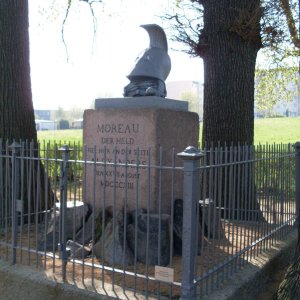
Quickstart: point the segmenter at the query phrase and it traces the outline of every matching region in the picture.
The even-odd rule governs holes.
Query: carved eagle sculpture
[[[164,30],[159,26],[155,24],[147,24],[145,25],[141,25],[148,33],[150,40],[150,46],[137,58],[135,66],[129,75],[127,76],[130,81],[128,85],[124,87],[124,97],[153,96],[166,97],[166,92],[165,81],[171,70],[171,61],[168,52],[168,48],[167,39]]]

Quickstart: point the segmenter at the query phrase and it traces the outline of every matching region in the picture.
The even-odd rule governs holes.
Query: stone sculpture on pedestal
[[[124,97],[156,96],[161,97],[166,97],[166,92],[165,81],[171,70],[171,62],[168,53],[168,48],[167,39],[164,30],[159,26],[155,24],[140,25],[148,32],[150,40],[150,45],[137,59],[136,65],[128,76],[127,76],[130,82],[124,89]]]
[[[150,46],[140,55],[133,69],[127,77],[131,81],[124,89],[124,98],[95,99],[95,109],[85,110],[84,115],[83,140],[87,148],[85,159],[89,162],[86,167],[84,188],[85,202],[89,204],[93,212],[93,217],[104,215],[110,210],[110,221],[101,230],[97,230],[94,240],[94,254],[99,260],[104,261],[110,265],[119,264],[132,265],[136,261],[153,265],[168,265],[170,260],[171,242],[170,238],[172,205],[175,199],[182,199],[183,193],[183,172],[177,171],[172,167],[175,161],[174,154],[180,152],[189,145],[197,146],[199,135],[199,118],[197,114],[188,111],[188,102],[165,98],[166,92],[165,81],[171,70],[171,64],[165,32],[160,26],[153,24],[140,26],[148,32],[150,39]],[[179,248],[182,244],[180,233],[182,232],[179,221]],[[182,167],[182,161],[177,161],[175,166]],[[86,231],[80,239],[88,235]],[[87,222],[85,229],[90,228]]]

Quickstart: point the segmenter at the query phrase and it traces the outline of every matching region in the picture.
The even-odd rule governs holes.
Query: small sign
[[[157,266],[155,266],[155,278],[156,280],[165,282],[172,283],[174,280],[174,269],[172,268]]]
[[[23,201],[21,200],[16,200],[16,208],[17,212],[20,212],[21,213],[23,209]]]

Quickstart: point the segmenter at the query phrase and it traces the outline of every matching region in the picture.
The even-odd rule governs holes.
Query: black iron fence
[[[16,264],[26,264],[58,274],[65,281],[85,284],[88,280],[99,293],[108,286],[113,290],[132,291],[147,298],[153,295],[171,298],[194,299],[208,294],[254,258],[271,247],[293,229],[299,209],[300,193],[300,145],[269,145],[214,148],[200,150],[190,147],[181,152],[176,149],[113,149],[56,144],[37,144],[20,142],[9,145],[0,140],[0,159],[0,258]]]

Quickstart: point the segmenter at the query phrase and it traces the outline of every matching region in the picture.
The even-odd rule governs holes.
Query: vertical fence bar
[[[45,212],[46,210],[44,224],[45,228],[44,239],[45,239],[44,244],[44,270],[46,270],[47,264],[47,258],[46,254],[48,245],[47,244],[47,240],[46,236],[48,229],[48,211],[47,213],[48,205],[48,200],[49,202],[48,195],[49,185],[48,187],[49,180],[48,182],[49,174],[49,156],[50,146],[48,142],[46,148],[45,147],[45,142],[44,144],[44,154],[43,154],[45,159],[44,164],[45,169],[44,170],[44,175],[45,189],[44,194],[45,198]],[[56,238],[53,238],[53,242],[55,239]]]
[[[286,162],[285,169],[286,167],[285,183],[285,224],[288,225],[286,222],[290,217],[290,201],[289,194],[291,181],[290,183],[290,175],[289,171],[290,161],[290,144],[287,144],[286,147],[286,154],[287,152]],[[286,229],[285,233],[286,235],[289,231],[289,227],[287,225]]]
[[[82,186],[83,192],[82,196],[83,198],[83,202],[85,202],[87,198],[86,194],[87,192],[87,147],[86,145],[82,147],[83,171],[83,182]],[[85,267],[83,253],[82,251],[82,260],[81,279],[81,280],[84,285],[85,271]],[[83,246],[85,242],[85,234],[86,226],[84,221],[83,223],[83,231],[82,242]],[[105,179],[104,177],[104,181],[105,183]],[[92,255],[94,254],[92,251]],[[102,277],[103,279],[103,275],[102,273]]]
[[[28,171],[27,180],[27,197],[28,201],[27,212],[27,242],[28,244],[27,249],[28,263],[30,266],[31,256],[31,250],[30,252],[31,246],[30,248],[31,242],[31,229],[32,223],[31,225],[32,220],[31,216],[33,209],[33,202],[31,201],[33,193],[32,179],[33,159],[32,161],[33,151],[33,142],[30,142],[27,149],[28,153],[29,160],[27,162],[27,167],[26,167]]]
[[[172,204],[171,207],[171,217],[170,236],[170,266],[172,269],[173,265],[173,258],[174,230],[173,232],[174,224],[174,194],[175,174],[175,169],[176,165],[175,160],[175,149],[173,146],[172,151],[172,162],[171,181],[171,185],[170,200]],[[173,292],[173,285],[170,285],[169,288],[169,294],[170,298],[172,298]],[[197,232],[198,232],[199,228],[196,228]],[[199,210],[198,208],[198,212],[199,214]]]
[[[74,203],[73,218],[73,230],[72,235],[73,241],[76,241],[76,211],[77,191],[77,147],[75,143],[75,141],[73,145],[74,153],[74,162],[73,169],[71,166],[73,177],[74,177],[73,180],[72,188],[74,189],[73,196],[73,198],[71,194],[70,197]],[[72,274],[72,280],[75,281],[75,276],[76,272],[75,267],[75,255],[73,255],[73,259]],[[75,253],[75,243],[73,243],[73,253]],[[84,221],[84,215],[83,217],[84,212],[82,212],[82,217]],[[81,222],[83,223],[82,225],[86,222]],[[82,249],[82,253],[83,251],[85,249]]]
[[[64,282],[66,279],[67,251],[66,253],[67,233],[67,223],[66,225],[67,219],[67,185],[69,165],[69,155],[71,151],[68,145],[63,145],[59,150],[61,153],[62,159],[60,175],[60,215],[59,213],[61,226],[60,227],[60,240],[59,249],[61,253],[62,265],[62,278]]]
[[[161,224],[162,204],[161,206],[162,198],[162,186],[163,160],[163,149],[160,145],[159,152],[159,183],[158,202],[158,213],[159,217],[158,224],[158,249],[157,253],[158,257],[157,262],[160,267],[161,263]],[[158,297],[156,298],[160,299],[160,297],[161,285],[159,281],[157,284],[158,288],[157,287]]]
[[[295,180],[296,188],[295,186],[296,194],[295,193],[296,200],[296,226],[300,227],[299,226],[300,220],[300,142],[298,142],[294,144],[295,150]],[[299,237],[300,235],[300,229],[299,231]]]
[[[9,200],[11,196],[11,181],[10,179],[11,173],[9,161],[8,141],[6,141],[5,146],[5,156],[8,157],[5,161],[5,196],[6,194],[5,201],[5,241],[6,245],[5,250],[5,259],[7,262],[8,258],[8,226],[10,226],[10,221],[11,217],[10,212],[10,205]]]
[[[21,180],[20,187],[20,200],[18,210],[20,214],[20,260],[21,264],[23,261],[23,242],[24,222],[24,180],[25,176],[24,175],[24,154],[25,152],[24,145],[25,147],[24,142],[22,142],[20,154],[21,158],[22,158],[19,164],[20,170],[20,176]]]
[[[57,245],[57,231],[56,224],[57,224],[56,217],[57,219],[56,210],[56,198],[58,187],[57,188],[58,183],[57,180],[58,176],[57,171],[58,173],[58,157],[57,150],[58,152],[57,144],[55,141],[53,144],[53,156],[54,154],[53,168],[52,175],[54,179],[52,186],[54,198],[53,205],[54,209],[53,214],[54,225],[52,247],[54,253]],[[52,260],[52,272],[55,273],[56,264],[55,261],[56,257],[57,256],[53,255]]]
[[[4,151],[3,150],[3,141],[4,140],[0,139],[0,234],[3,229],[4,231],[4,226],[5,222],[4,221],[5,217],[4,210],[4,186],[3,188],[4,180],[4,174],[3,169],[4,171],[3,163],[4,159],[3,158]]]
[[[9,147],[12,152],[12,186],[11,184],[12,190],[11,194],[12,198],[12,251],[12,264],[16,264],[16,255],[17,239],[18,221],[18,217],[17,204],[19,193],[19,162],[18,157],[20,153],[20,151],[21,145],[15,142],[13,142]]]
[[[92,206],[95,207],[96,189],[96,181],[97,161],[97,157],[96,155],[97,149],[96,145],[94,145],[93,150],[93,155],[92,162],[93,160],[92,167],[93,181],[92,188]],[[92,261],[91,280],[93,288],[95,286],[94,282],[95,272],[95,265],[94,267],[95,261],[95,255],[94,251],[95,239],[95,214],[93,214],[92,219]],[[113,235],[114,239],[113,244],[115,244],[115,233],[114,235],[115,229],[115,224],[113,221]],[[115,206],[115,194],[113,197],[113,209]],[[113,247],[113,262],[114,260],[114,254],[115,250]],[[114,287],[114,271],[113,273],[113,289]],[[113,217],[115,217],[115,211],[113,211]],[[113,270],[114,268],[114,262],[113,264]],[[114,189],[114,194],[115,192],[115,187]]]
[[[204,217],[205,212],[203,208],[205,208],[205,206],[203,206],[201,214],[202,214],[201,226],[201,235],[202,239],[201,248],[200,254],[201,252],[201,276],[202,278],[205,272],[204,263],[205,262],[204,245],[205,225],[204,220],[205,222],[203,215]],[[210,171],[206,169],[202,169],[201,174],[201,183],[203,187],[202,190],[201,195],[203,200],[205,200],[207,195],[206,193],[208,181],[207,176],[208,178],[208,171]],[[208,153],[207,148],[202,149],[203,158],[203,165],[206,166],[208,165]],[[202,298],[204,291],[204,285],[205,281],[203,280],[201,281],[200,292],[200,298]]]
[[[149,296],[149,254],[150,238],[150,234],[149,230],[150,226],[150,217],[148,212],[147,214],[147,218],[146,247],[146,287],[145,296],[147,300]],[[151,183],[152,185],[151,176],[151,148],[148,148],[148,153],[149,153],[148,157],[147,168],[147,181],[148,181],[147,185],[148,189],[147,202],[147,212],[151,211],[150,210],[151,192]],[[128,154],[126,157],[126,162],[128,158]],[[128,147],[127,150],[127,155],[128,153]],[[126,181],[126,185],[127,187],[127,183]],[[173,244],[174,243],[170,244],[173,245]]]
[[[126,269],[126,265],[127,265],[125,252],[127,240],[126,241],[127,231],[127,227],[126,225],[128,221],[127,220],[128,197],[128,146],[126,146],[125,151],[125,164],[124,168],[125,178],[125,186],[124,197],[123,201],[124,201],[123,205],[124,209],[124,226],[123,233],[124,237],[123,242],[123,247],[124,251],[122,259],[123,270],[122,283],[123,292],[125,292],[126,288],[126,272],[125,274]],[[150,186],[150,182],[148,185],[149,192],[148,190],[148,202],[147,211],[149,211],[150,206],[149,202]],[[146,291],[146,295],[148,291],[148,281],[146,278],[146,284],[147,286]],[[146,249],[148,250],[149,245],[148,244],[149,239],[147,237],[147,244]],[[150,162],[148,165],[148,170],[150,170]],[[146,271],[147,275],[146,275],[148,279],[148,270]],[[147,261],[147,253],[146,255],[146,261]],[[148,180],[151,180],[149,179],[150,175],[149,174]],[[147,224],[147,229],[149,228]],[[147,263],[146,264],[148,267]]]
[[[183,225],[182,248],[182,271],[181,300],[191,300],[196,299],[196,285],[194,282],[194,272],[196,241],[196,218],[197,204],[199,200],[199,184],[200,186],[199,175],[200,159],[202,155],[197,148],[189,146],[182,152],[177,155],[184,160],[184,177],[183,200]]]
[[[288,174],[287,179],[287,192],[288,210],[288,220],[292,220],[291,219],[292,215],[293,215],[293,211],[292,206],[293,208],[292,198],[291,189],[293,185],[293,180],[291,177],[291,171],[292,159],[293,153],[291,147],[291,143],[289,143],[288,146],[288,160],[287,164],[288,164],[287,170]],[[287,226],[288,232],[290,231],[288,227]],[[288,225],[292,224],[290,222],[290,221],[289,222]]]
[[[33,173],[33,182],[35,183],[34,192],[35,190],[34,199],[34,205],[35,225],[35,264],[37,269],[39,266],[39,255],[38,251],[39,251],[38,245],[40,224],[40,214],[39,214],[41,207],[40,202],[41,194],[40,196],[41,184],[40,186],[41,178],[41,158],[40,153],[41,155],[40,147],[40,143],[38,143],[37,146],[37,159],[34,164]]]

